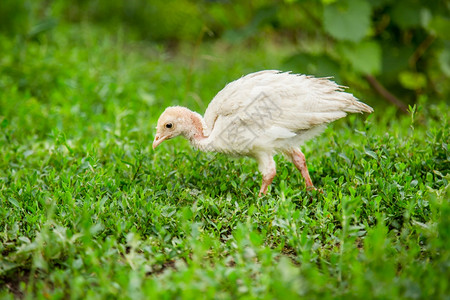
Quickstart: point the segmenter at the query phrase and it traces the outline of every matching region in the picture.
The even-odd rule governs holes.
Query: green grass
[[[0,77],[0,297],[101,299],[106,298],[191,298],[321,299],[325,298],[448,299],[450,294],[450,203],[449,108],[447,102],[424,98],[410,116],[399,116],[391,109],[372,102],[376,112],[370,116],[350,116],[331,125],[326,132],[304,148],[313,182],[324,192],[306,192],[300,173],[281,157],[277,157],[278,173],[266,197],[257,198],[261,178],[255,162],[249,159],[231,159],[222,155],[196,152],[181,138],[165,142],[155,152],[151,148],[156,121],[165,106],[179,104],[203,113],[210,99],[229,81],[256,70],[283,68],[283,56],[291,50],[289,45],[231,46],[219,42],[198,47],[181,46],[175,54],[155,45],[127,42],[123,32],[111,37],[97,29],[84,25],[70,28],[61,27],[37,41],[1,38]]]

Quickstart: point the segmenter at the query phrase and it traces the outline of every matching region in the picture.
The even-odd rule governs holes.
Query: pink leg
[[[304,155],[301,151],[300,149],[296,149],[288,153],[292,161],[297,168],[301,173],[305,181],[306,186],[308,190],[315,189],[311,180],[306,163],[306,159]]]
[[[261,197],[263,193],[265,195],[267,192],[268,187],[272,182],[276,174],[276,170],[274,169],[272,169],[274,170],[267,174],[264,174],[260,191],[258,195],[260,197]]]
[[[258,161],[258,165],[259,169],[262,174],[263,175],[261,188],[258,195],[260,198],[262,194],[266,194],[267,192],[268,187],[272,182],[276,174],[276,169],[275,162],[273,158],[272,154],[264,153],[260,153],[256,158]]]

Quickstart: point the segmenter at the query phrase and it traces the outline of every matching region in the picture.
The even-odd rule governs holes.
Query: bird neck
[[[190,142],[194,147],[200,150],[205,151],[208,137],[204,135],[204,129],[206,126],[202,116],[196,112],[190,111],[188,115],[190,123],[190,127],[185,134],[185,136]]]

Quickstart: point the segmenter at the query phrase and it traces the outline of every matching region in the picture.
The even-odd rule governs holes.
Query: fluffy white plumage
[[[209,105],[203,118],[198,114],[182,107],[168,107],[158,119],[157,132],[153,145],[154,148],[167,139],[182,135],[189,139],[192,145],[203,151],[215,151],[233,155],[243,155],[255,158],[258,162],[263,178],[260,194],[266,192],[276,173],[275,163],[272,157],[277,153],[284,153],[302,173],[308,188],[313,188],[306,166],[305,157],[298,147],[305,141],[322,132],[326,124],[346,116],[347,113],[373,112],[372,108],[357,100],[352,94],[344,92],[343,87],[328,79],[282,72],[273,70],[267,70],[250,74],[230,83],[216,95]]]

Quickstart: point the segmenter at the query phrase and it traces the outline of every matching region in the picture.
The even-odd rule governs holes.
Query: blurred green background
[[[33,88],[37,79],[28,77],[15,66],[22,54],[18,49],[26,43],[39,43],[52,41],[52,33],[59,27],[87,24],[95,25],[103,30],[105,35],[116,35],[120,31],[124,43],[139,42],[160,45],[169,52],[181,51],[180,45],[194,45],[189,51],[194,51],[199,45],[221,41],[227,46],[243,45],[263,47],[270,43],[288,43],[294,47],[284,57],[283,70],[311,74],[317,76],[334,76],[337,82],[348,85],[364,94],[364,99],[373,98],[370,102],[386,100],[405,111],[408,105],[416,102],[425,93],[429,101],[449,98],[450,88],[450,2],[442,0],[374,0],[370,1],[350,0],[295,0],[273,1],[266,0],[248,1],[203,1],[181,0],[153,1],[131,0],[127,1],[89,0],[70,1],[58,0],[42,0],[30,1],[2,0],[0,4],[0,45],[5,47],[5,40],[14,41],[17,50],[15,59],[0,59],[0,65],[3,75],[0,88],[5,88],[8,83],[5,77],[20,83],[21,88]]]
[[[450,243],[450,159],[449,150],[450,2],[405,0],[235,1],[0,0],[0,299],[181,299],[238,299],[449,299]],[[168,105],[183,105],[203,114],[210,100],[228,82],[260,69],[277,69],[320,76],[333,76],[338,83],[349,86],[349,91],[376,109],[372,115],[353,115],[331,124],[325,133],[304,146],[312,179],[325,193],[307,192],[299,171],[281,157],[276,157],[279,172],[266,197],[256,198],[261,178],[254,161],[246,158],[235,159],[193,150],[183,138],[168,142],[153,152],[151,143],[159,115]]]

